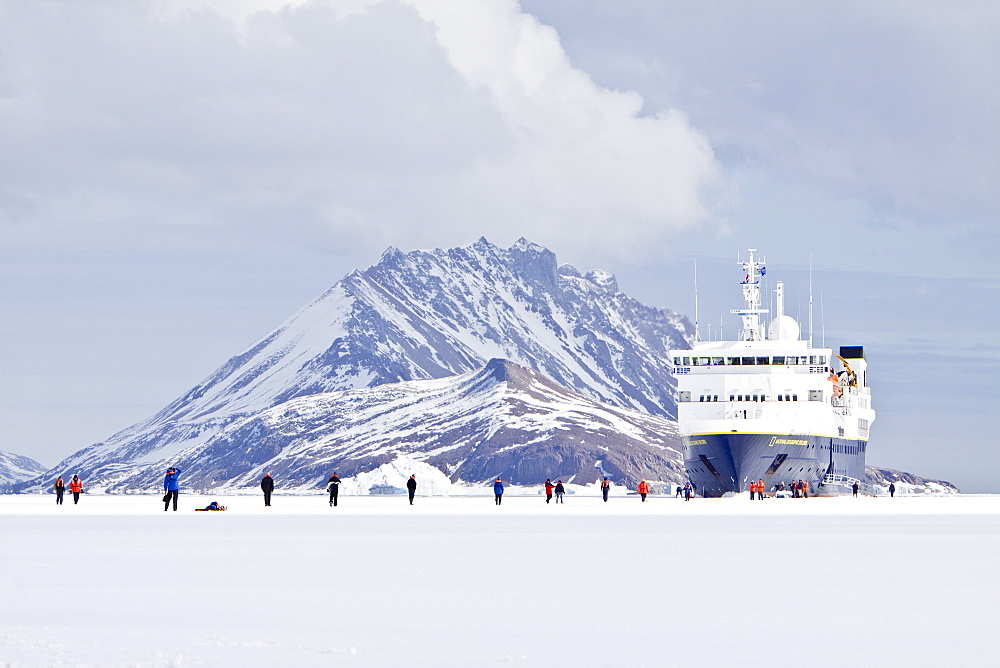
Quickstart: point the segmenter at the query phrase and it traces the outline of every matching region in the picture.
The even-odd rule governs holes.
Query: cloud
[[[677,109],[643,116],[639,94],[602,89],[568,60],[555,31],[522,12],[514,0],[472,0],[461,2],[375,2],[295,4],[206,2],[168,3],[16,3],[1,10],[0,141],[6,148],[0,166],[0,224],[10,248],[175,248],[280,244],[351,248],[366,254],[390,244],[406,247],[463,243],[483,234],[502,242],[523,234],[565,250],[623,256],[710,218],[705,196],[719,176],[710,144]]]

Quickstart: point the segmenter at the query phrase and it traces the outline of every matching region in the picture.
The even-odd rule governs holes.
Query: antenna
[[[699,336],[698,307],[698,297],[697,274],[697,259],[694,257],[694,306],[695,326],[694,339],[696,343],[700,340]]]
[[[821,293],[821,344],[824,349],[826,347],[825,338],[825,309],[824,296],[822,291]]]
[[[808,309],[809,331],[809,347],[813,348],[813,270],[812,268],[813,264],[812,253],[810,253],[809,270],[809,298]]]

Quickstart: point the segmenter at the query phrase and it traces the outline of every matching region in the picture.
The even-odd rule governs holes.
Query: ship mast
[[[760,278],[766,274],[765,263],[763,259],[755,260],[754,253],[757,249],[749,249],[749,260],[737,262],[743,269],[744,278],[741,283],[746,309],[734,309],[730,312],[739,315],[743,321],[743,328],[740,333],[741,340],[748,341],[761,341],[765,339],[765,333],[760,321],[760,315],[768,313],[768,309],[760,309]]]

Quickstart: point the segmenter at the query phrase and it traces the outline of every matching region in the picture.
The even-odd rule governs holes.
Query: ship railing
[[[859,492],[865,495],[876,496],[878,492],[877,488],[871,484],[863,481],[857,478],[841,474],[826,474],[821,482],[822,486],[839,486],[849,490],[856,482],[859,486]]]

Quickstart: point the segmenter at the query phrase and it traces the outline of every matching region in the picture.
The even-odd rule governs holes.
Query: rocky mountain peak
[[[610,273],[559,270],[554,252],[522,238],[505,250],[482,238],[469,245],[446,249],[403,251],[389,247],[375,265],[347,276],[250,347],[229,359],[206,379],[153,416],[71,456],[63,464],[82,472],[137,460],[154,461],[160,455],[203,444],[230,425],[256,413],[296,398],[354,388],[369,388],[421,379],[439,379],[489,368],[484,372],[530,394],[549,384],[604,402],[666,418],[675,415],[674,382],[667,359],[669,349],[686,346],[692,328],[685,318],[667,309],[647,307],[619,292]]]

